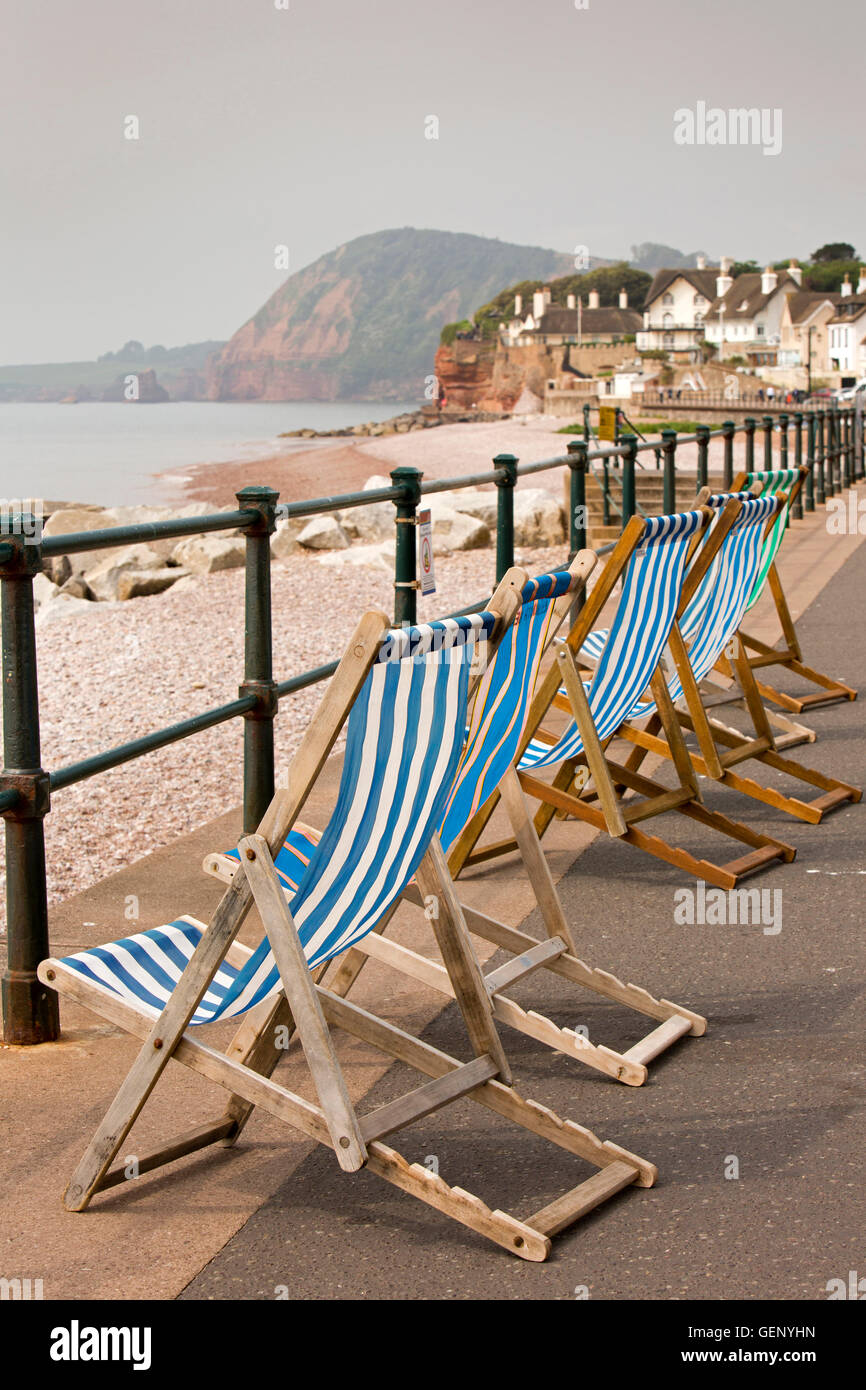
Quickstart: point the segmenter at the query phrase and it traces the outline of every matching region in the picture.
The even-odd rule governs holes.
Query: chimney
[[[720,264],[720,272],[716,279],[716,292],[717,298],[722,298],[730,289],[734,283],[733,279],[729,273],[731,263],[729,258],[723,258]]]
[[[618,302],[621,309],[628,309],[628,293],[623,287],[619,292],[619,297]]]
[[[859,274],[857,289],[857,294],[860,295],[866,293],[866,266],[861,266]]]
[[[598,290],[594,289],[590,289],[588,297],[588,309],[598,309],[600,306],[600,299]]]
[[[570,310],[575,310],[576,304],[575,295],[572,293],[567,295],[567,308]]]
[[[544,287],[543,292],[545,307],[549,306],[551,302],[551,292],[549,287]]]
[[[733,262],[731,258],[726,256],[720,258],[719,272],[723,276],[728,276],[732,267]]]
[[[516,318],[522,315],[522,295],[518,294],[515,297],[514,311]]]
[[[841,295],[844,297],[849,297],[852,293],[852,288],[849,276],[846,272],[844,280],[841,286]]]
[[[533,293],[533,300],[532,315],[537,325],[545,311],[545,301],[543,292],[539,290]]]
[[[762,274],[761,281],[761,291],[763,295],[767,295],[773,292],[776,288],[778,280],[777,273],[768,265]]]
[[[702,270],[706,269],[706,258],[703,254],[699,254],[696,259],[696,267],[698,270]]]
[[[791,260],[788,267],[788,275],[794,280],[798,287],[802,287],[802,269],[795,260]]]

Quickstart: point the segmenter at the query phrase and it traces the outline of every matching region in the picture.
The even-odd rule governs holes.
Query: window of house
[[[667,349],[672,349],[674,346],[674,337],[673,333],[664,333],[663,346]]]
[[[765,336],[765,326],[759,323],[756,327],[756,336],[761,337]]]
[[[667,329],[673,326],[673,316],[669,313],[665,313],[663,317],[663,328]]]
[[[694,321],[695,323],[695,327],[698,328],[702,327],[704,323],[704,316],[700,313],[696,313]]]
[[[704,306],[705,302],[706,302],[704,298],[701,294],[696,294],[694,297],[693,302],[695,306]]]
[[[672,293],[666,292],[663,297],[662,301],[663,305],[671,305],[674,303],[674,299]]]

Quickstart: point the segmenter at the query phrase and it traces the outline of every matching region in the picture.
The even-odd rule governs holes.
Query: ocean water
[[[418,407],[418,403],[370,402],[253,403],[169,402],[157,404],[82,402],[74,405],[55,403],[0,403],[0,500],[70,500],[118,506],[140,503],[170,503],[180,497],[184,471],[193,465],[263,458],[298,447],[309,448],[311,442],[279,439],[279,433],[302,428],[325,429],[384,419]]]

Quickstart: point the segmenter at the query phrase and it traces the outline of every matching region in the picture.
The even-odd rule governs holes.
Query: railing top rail
[[[42,539],[42,552],[48,556],[75,553],[134,543],[143,540],[152,540],[195,535],[205,532],[235,529],[251,525],[261,518],[257,511],[243,509],[186,518],[178,518],[157,522],[143,522],[122,526],[49,536]]]

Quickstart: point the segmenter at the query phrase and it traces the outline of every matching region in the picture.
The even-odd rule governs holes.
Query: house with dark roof
[[[780,367],[802,367],[808,370],[810,381],[813,375],[823,375],[828,359],[828,323],[835,316],[838,294],[817,291],[799,290],[786,295],[781,317],[777,360]]]
[[[699,360],[708,310],[716,295],[717,269],[707,268],[703,257],[699,257],[696,268],[661,269],[656,274],[645,299],[642,328],[637,335],[638,350],[665,350],[682,360]]]
[[[521,297],[516,297],[514,318],[502,328],[503,339],[510,344],[521,346],[536,344],[546,346],[607,344],[624,342],[635,336],[642,323],[641,314],[628,307],[628,295],[624,289],[619,292],[617,307],[601,307],[598,290],[590,290],[586,304],[569,293],[565,306],[552,304],[550,289],[546,288],[533,294],[533,307],[524,317]]]
[[[717,281],[717,292],[709,310],[706,333],[707,340],[715,345],[721,358],[737,355],[746,356],[752,365],[778,365],[783,311],[788,297],[802,292],[802,272],[798,264],[792,261],[787,270],[779,272],[768,266],[761,272],[745,273],[733,279],[727,274],[720,274]]]

